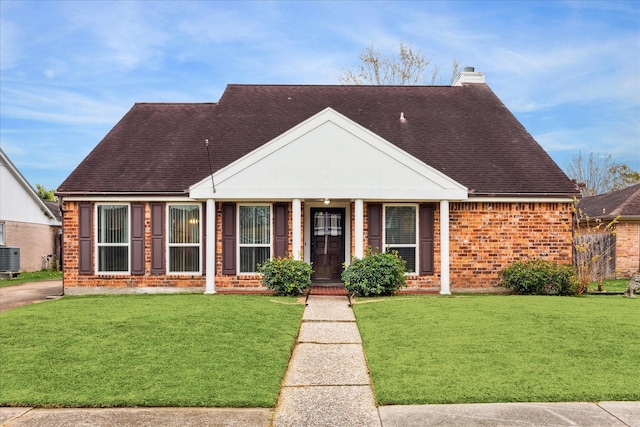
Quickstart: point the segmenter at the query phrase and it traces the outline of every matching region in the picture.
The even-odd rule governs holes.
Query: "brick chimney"
[[[462,72],[458,75],[452,84],[452,86],[462,86],[463,83],[485,83],[485,73],[481,72],[475,72],[475,67],[465,67]]]

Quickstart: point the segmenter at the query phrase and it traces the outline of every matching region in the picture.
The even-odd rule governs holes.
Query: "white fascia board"
[[[75,202],[80,202],[84,201],[91,202],[114,201],[129,202],[197,202],[200,201],[186,196],[119,196],[116,194],[112,194],[108,195],[99,195],[93,196],[89,195],[83,196],[59,196],[60,199],[64,201]]]
[[[190,197],[198,199],[214,198],[219,199],[252,199],[299,198],[306,199],[321,198],[397,200],[467,199],[467,188],[332,109],[328,108],[213,174],[216,190],[212,191],[211,176],[190,187]]]
[[[576,201],[572,198],[566,197],[567,196],[552,198],[554,197],[502,197],[496,196],[498,197],[470,197],[464,202],[473,202],[496,203],[573,203]]]

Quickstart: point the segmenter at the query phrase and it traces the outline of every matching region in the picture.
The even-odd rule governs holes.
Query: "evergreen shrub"
[[[367,248],[365,256],[359,259],[355,259],[343,272],[341,277],[348,291],[352,294],[358,296],[385,296],[392,295],[402,287],[406,286],[405,271],[406,262],[400,257],[396,251],[390,251],[379,253],[372,252],[371,248]]]
[[[575,269],[572,265],[556,263],[544,260],[539,259],[528,261],[518,261],[505,268],[499,272],[500,280],[500,285],[512,291],[512,293],[522,295],[574,295],[578,294],[578,284]]]
[[[262,284],[270,290],[275,291],[277,295],[288,296],[299,296],[305,289],[311,285],[311,275],[313,272],[311,265],[301,260],[294,260],[292,257],[284,258],[279,257],[268,260],[258,266],[258,272],[262,274]]]

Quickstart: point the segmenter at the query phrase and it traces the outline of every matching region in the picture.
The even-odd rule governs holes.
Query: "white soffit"
[[[213,194],[211,176],[190,187],[190,198],[196,198],[271,200],[278,199],[364,199],[387,200],[467,200],[467,188],[332,109],[328,108],[215,173],[213,177],[216,189]]]

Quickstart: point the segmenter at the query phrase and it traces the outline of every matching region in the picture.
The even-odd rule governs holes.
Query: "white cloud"
[[[92,96],[80,94],[72,91],[45,86],[31,85],[24,87],[13,85],[9,87],[3,87],[1,92],[3,105],[2,113],[5,118],[10,118],[48,123],[76,124],[85,123],[113,123],[121,117],[123,113],[122,109],[119,105],[101,101]]]
[[[20,39],[19,28],[15,23],[5,18],[5,10],[8,2],[0,2],[0,70],[4,70],[12,68],[18,63],[20,56],[20,52],[18,40]]]

